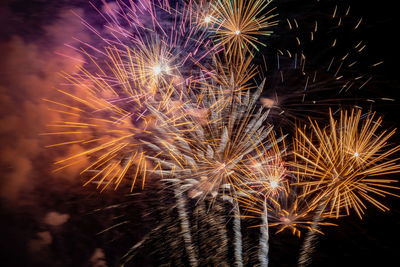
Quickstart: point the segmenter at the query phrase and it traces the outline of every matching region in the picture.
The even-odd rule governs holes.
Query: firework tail
[[[174,195],[176,199],[177,203],[177,207],[179,219],[181,227],[181,233],[183,237],[184,242],[186,251],[189,259],[190,265],[194,267],[198,266],[198,262],[194,247],[192,243],[192,238],[190,230],[190,225],[188,216],[186,210],[186,202],[183,195],[181,190],[179,189],[178,185],[175,185],[174,191]]]
[[[307,233],[303,243],[301,249],[298,261],[298,266],[300,267],[304,267],[309,265],[312,261],[311,257],[316,245],[315,243],[317,239],[317,233],[319,232],[319,228],[318,224],[322,221],[322,218],[321,213],[322,215],[324,205],[320,205],[316,211],[313,220],[311,227],[311,228]]]
[[[165,227],[166,223],[164,222],[161,223],[151,231],[145,235],[142,239],[129,249],[129,251],[121,258],[124,259],[124,264],[120,265],[122,266],[126,266],[124,265],[133,259],[132,258],[136,255],[137,249],[144,245],[150,238],[151,236],[155,234],[161,229]]]
[[[269,262],[268,254],[269,250],[269,239],[268,218],[268,211],[266,205],[266,203],[264,203],[264,208],[263,212],[261,216],[262,220],[262,224],[260,228],[260,236],[259,245],[260,245],[258,257],[259,257],[260,266],[263,267],[267,267]]]
[[[195,208],[193,212],[195,215],[194,221],[192,226],[193,238],[193,242],[197,244],[197,251],[198,255],[202,255],[200,264],[208,266],[213,264],[214,262],[216,248],[216,244],[215,237],[216,235],[214,231],[208,231],[208,229],[211,229],[210,222],[209,218],[212,218],[212,215],[207,212],[206,204],[202,201],[195,205]]]
[[[213,214],[209,218],[211,227],[217,230],[217,234],[215,252],[216,252],[214,265],[223,266],[229,266],[228,261],[228,240],[226,224],[226,220],[224,214],[224,208],[221,202],[217,201],[219,202],[215,202],[213,209]]]
[[[241,223],[239,206],[235,202],[233,210],[234,214],[233,224],[234,238],[234,252],[235,266],[239,267],[243,267],[242,250],[242,242]]]
[[[195,207],[193,211],[194,219],[191,230],[193,234],[193,242],[196,246],[198,255],[202,256],[199,260],[199,265],[204,266],[229,266],[228,247],[228,241],[226,223],[226,219],[224,213],[225,210],[221,204],[217,202],[207,209],[205,201],[200,201]]]
[[[163,263],[167,262],[172,265],[177,266],[185,266],[185,260],[187,259],[184,239],[181,234],[182,233],[182,229],[180,220],[177,220],[178,215],[177,202],[171,193],[174,192],[167,192],[161,188],[157,188],[158,192],[160,192],[160,205],[157,205],[157,209],[160,216],[161,221],[163,221],[165,225],[152,239],[156,251],[160,256],[160,266],[168,265]],[[162,182],[161,185],[165,185]]]
[[[194,220],[194,221],[192,225],[192,229],[191,229],[194,234],[193,238],[193,242],[197,244],[197,251],[198,255],[204,255],[208,254],[204,251],[206,250],[201,241],[204,240],[202,239],[207,240],[208,239],[202,226],[203,222],[207,216],[204,206],[203,202],[196,204],[193,210]]]

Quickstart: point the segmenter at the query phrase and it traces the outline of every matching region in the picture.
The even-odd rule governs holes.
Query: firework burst
[[[256,36],[269,35],[273,32],[269,29],[278,23],[272,19],[278,15],[272,13],[276,9],[274,8],[267,11],[266,10],[271,1],[241,0],[217,0],[212,5],[215,12],[215,41],[226,48],[226,52],[232,56],[242,55],[238,52],[242,51],[251,52],[253,49],[258,50],[258,45],[263,45],[265,44],[261,41]]]
[[[271,28],[277,24],[274,8],[269,10],[270,0],[229,0],[173,2],[173,7],[167,0],[130,2],[119,0],[112,3],[103,2],[102,9],[92,4],[105,21],[103,28],[98,30],[81,20],[102,43],[95,46],[81,41],[85,65],[74,76],[63,72],[68,89],[58,90],[63,96],[62,100],[46,100],[59,117],[48,125],[52,130],[43,134],[56,137],[57,142],[47,147],[70,146],[70,154],[56,161],[57,171],[79,164],[87,184],[96,182],[98,188],[117,188],[127,181],[132,191],[138,183],[143,187],[149,176],[154,179],[151,190],[164,196],[155,206],[163,213],[161,223],[155,218],[157,226],[124,256],[128,261],[136,254],[137,249],[154,237],[165,236],[169,243],[168,247],[158,240],[158,248],[165,257],[178,265],[188,263],[192,266],[202,265],[204,257],[207,264],[229,264],[230,248],[226,218],[232,213],[234,265],[241,266],[246,259],[243,255],[241,220],[248,217],[259,219],[258,260],[261,266],[268,266],[269,240],[269,227],[275,228],[277,233],[288,230],[297,237],[308,229],[299,263],[303,264],[309,260],[315,235],[321,225],[334,225],[323,220],[348,214],[351,208],[362,218],[367,201],[382,210],[389,210],[374,196],[396,195],[389,191],[400,188],[390,184],[397,181],[381,177],[400,172],[399,158],[390,159],[400,150],[400,146],[391,147],[388,142],[396,131],[380,130],[382,119],[370,113],[362,115],[360,110],[342,111],[337,121],[331,111],[329,127],[311,120],[311,128],[296,127],[292,144],[287,145],[283,131],[276,137],[276,122],[269,117],[269,113],[277,113],[277,119],[288,118],[293,121],[326,113],[320,106],[341,106],[336,96],[353,88],[363,89],[372,78],[352,71],[359,65],[358,57],[366,48],[361,40],[349,49],[342,47],[339,39],[328,37],[329,60],[327,66],[314,63],[312,56],[326,56],[316,49],[323,22],[315,20],[310,31],[299,30],[297,19],[287,19],[289,31],[295,35],[295,48],[271,49],[276,66],[272,76],[268,69],[265,75],[255,64],[254,51],[265,45],[263,39],[272,33]],[[336,5],[327,27],[341,28],[348,16],[348,8],[343,14]],[[268,78],[268,92],[260,98],[266,82],[257,83],[257,75]],[[322,66],[327,69],[317,69],[313,66]],[[360,27],[360,20],[352,29]]]
[[[390,159],[391,156],[400,150],[400,146],[388,147],[388,140],[396,131],[378,131],[382,123],[382,117],[375,118],[374,112],[361,116],[361,110],[353,110],[349,112],[341,111],[339,121],[335,120],[332,113],[330,113],[330,126],[322,130],[316,121],[311,123],[312,132],[308,133],[302,129],[298,128],[296,137],[294,141],[294,150],[295,160],[292,164],[298,171],[298,175],[305,178],[300,183],[309,189],[309,193],[315,193],[319,195],[314,200],[314,205],[322,202],[328,212],[338,218],[342,213],[342,209],[349,215],[349,209],[353,208],[361,219],[364,212],[365,207],[364,200],[384,211],[389,209],[369,194],[381,196],[394,194],[387,190],[392,189],[398,189],[398,187],[390,185],[394,180],[383,178],[381,176],[400,172],[399,158]]]
[[[65,145],[79,145],[82,150],[54,163],[59,166],[56,171],[89,160],[88,166],[82,170],[80,174],[86,174],[90,177],[87,183],[97,179],[98,186],[114,184],[116,188],[134,165],[138,165],[138,170],[143,168],[145,163],[143,155],[136,137],[147,133],[152,124],[150,116],[144,116],[145,108],[140,103],[145,97],[141,95],[130,93],[130,88],[116,90],[113,80],[106,76],[104,70],[99,71],[105,76],[97,75],[91,75],[87,70],[83,69],[78,77],[65,76],[68,81],[79,89],[76,94],[63,90],[58,90],[69,98],[63,103],[51,100],[47,100],[64,119],[48,125],[53,130],[45,135],[55,135],[61,137],[62,142],[51,145],[47,147],[57,147]],[[123,81],[126,77],[120,69],[113,68],[119,74],[113,77],[118,84],[128,84]],[[132,182],[133,186],[138,175],[137,171]]]
[[[76,75],[63,74],[67,82],[68,90],[59,90],[63,97],[61,101],[45,100],[51,105],[51,109],[58,113],[62,119],[49,124],[52,130],[45,134],[59,137],[59,142],[47,147],[74,146],[80,151],[57,161],[57,171],[79,164],[87,164],[80,173],[89,179],[86,184],[94,182],[104,189],[111,185],[116,189],[127,176],[131,181],[131,189],[136,184],[138,177],[142,178],[142,188],[146,178],[146,170],[150,163],[146,160],[141,141],[149,137],[155,118],[147,109],[146,103],[152,101],[152,107],[169,116],[171,122],[180,119],[179,112],[183,103],[178,95],[187,89],[195,79],[192,74],[194,66],[201,65],[200,60],[206,60],[208,54],[215,51],[207,44],[205,31],[198,27],[194,27],[191,19],[192,9],[190,3],[177,10],[170,7],[167,2],[159,3],[149,2],[145,5],[127,4],[118,0],[115,5],[104,4],[104,14],[99,11],[106,22],[105,26],[106,32],[102,35],[83,20],[83,23],[105,43],[105,49],[99,49],[89,44],[81,42],[88,50],[81,49],[88,62]]]
[[[204,197],[211,194],[214,198],[224,184],[238,183],[242,180],[241,176],[245,173],[243,168],[247,163],[247,156],[265,141],[272,127],[263,125],[268,114],[261,106],[254,114],[257,99],[262,90],[263,83],[252,96],[248,90],[243,96],[239,93],[235,98],[227,97],[222,86],[217,93],[214,86],[204,88],[194,102],[197,102],[196,110],[206,110],[205,116],[201,122],[189,112],[184,121],[179,125],[162,134],[163,136],[167,135],[172,137],[169,142],[163,139],[159,139],[159,143],[156,148],[156,152],[168,151],[155,160],[156,167],[161,168],[153,172],[163,175],[163,178],[173,177],[180,180],[184,187],[188,189],[191,197]],[[165,116],[159,112],[155,112],[158,122],[165,121]],[[168,123],[161,123],[162,127]],[[168,157],[162,158],[167,153]]]
[[[309,229],[313,223],[314,208],[311,204],[311,198],[303,193],[306,187],[301,187],[297,185],[298,179],[289,168],[283,158],[289,158],[283,136],[277,140],[271,133],[269,144],[271,144],[268,149],[259,150],[256,156],[252,157],[251,163],[248,167],[251,179],[249,179],[237,189],[238,200],[241,206],[246,212],[244,217],[254,217],[263,216],[266,212],[268,226],[278,228],[277,233],[281,232],[287,228],[295,235],[300,236],[302,229]],[[330,225],[328,222],[324,224]],[[263,225],[257,225],[256,227]]]

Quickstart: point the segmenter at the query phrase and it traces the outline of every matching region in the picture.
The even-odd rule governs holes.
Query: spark
[[[161,73],[162,69],[160,65],[157,65],[153,67],[153,71],[155,75],[159,75]]]
[[[169,69],[168,65],[164,65],[165,64],[161,65],[156,65],[152,67],[154,75],[159,76],[157,75],[167,74],[169,73]]]
[[[278,182],[274,179],[270,182],[270,186],[273,190],[277,188],[278,186]]]

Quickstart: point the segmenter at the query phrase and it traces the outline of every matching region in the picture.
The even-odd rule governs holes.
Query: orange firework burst
[[[262,35],[269,35],[273,32],[267,28],[277,25],[277,21],[271,21],[277,14],[271,14],[275,9],[275,8],[265,11],[271,1],[261,0],[217,0],[212,4],[216,14],[215,27],[214,29],[216,42],[219,43],[225,47],[228,54],[237,55],[238,52],[243,50],[249,52],[254,49],[258,50],[257,45],[265,45],[256,37]]]
[[[316,122],[311,122],[312,133],[308,134],[304,129],[298,128],[294,141],[294,160],[291,164],[296,170],[297,175],[304,178],[299,183],[307,188],[307,194],[314,193],[318,196],[314,198],[313,205],[324,205],[325,212],[336,217],[340,216],[343,209],[349,214],[349,209],[353,208],[361,219],[364,212],[365,207],[364,200],[384,211],[389,209],[369,194],[374,194],[380,196],[395,195],[387,190],[400,188],[389,184],[398,180],[385,179],[381,176],[400,172],[399,158],[390,159],[391,156],[400,150],[400,146],[388,147],[388,140],[395,132],[395,130],[377,132],[382,122],[381,116],[375,119],[375,113],[362,116],[360,110],[351,112],[341,111],[340,120],[336,121],[330,111],[330,126],[322,130]]]
[[[78,153],[72,151],[71,155],[59,160],[55,164],[59,166],[56,171],[61,170],[67,167],[89,161],[88,166],[82,170],[81,174],[89,177],[85,185],[95,180],[104,189],[111,185],[116,189],[129,173],[132,180],[131,184],[133,188],[140,173],[143,173],[143,187],[146,176],[146,170],[149,165],[139,139],[145,139],[154,125],[154,116],[150,115],[145,104],[150,101],[168,116],[179,119],[180,102],[172,99],[174,87],[169,85],[174,78],[168,79],[164,76],[162,82],[158,82],[155,76],[164,74],[149,70],[149,77],[139,74],[146,72],[143,68],[143,57],[127,51],[123,53],[114,48],[105,48],[108,56],[106,63],[107,68],[102,68],[96,63],[97,71],[91,72],[82,67],[79,74],[72,76],[64,73],[64,76],[71,86],[79,89],[75,91],[59,90],[66,98],[63,102],[48,100],[54,111],[60,114],[63,120],[52,122],[49,126],[54,130],[43,135],[59,136],[62,141],[47,147],[56,147],[66,145],[72,145],[79,146]],[[169,120],[173,124],[174,119]],[[152,92],[148,90],[157,89]],[[132,168],[136,165],[136,170]]]
[[[104,189],[110,186],[117,188],[127,176],[131,181],[131,190],[137,182],[137,178],[142,177],[142,188],[146,178],[146,170],[150,164],[145,158],[145,152],[142,148],[142,141],[151,138],[152,129],[155,124],[155,116],[149,113],[147,105],[163,113],[167,119],[163,121],[172,125],[186,115],[182,112],[183,103],[180,93],[191,88],[193,67],[214,50],[206,44],[204,30],[193,27],[191,20],[193,10],[190,3],[179,11],[170,8],[167,0],[157,3],[149,1],[144,6],[133,3],[112,5],[104,4],[105,12],[102,16],[112,37],[106,34],[103,36],[84,21],[86,25],[108,45],[103,49],[98,49],[91,45],[81,42],[89,51],[96,52],[96,57],[82,48],[85,58],[90,62],[75,75],[63,74],[68,83],[68,89],[58,91],[63,95],[62,101],[46,100],[54,111],[60,115],[60,120],[50,123],[51,130],[43,135],[56,136],[58,142],[47,147],[70,146],[69,155],[57,161],[57,171],[78,164],[82,169],[81,174],[89,178],[85,184],[94,182]],[[159,19],[174,20],[174,24],[169,23],[163,24]]]

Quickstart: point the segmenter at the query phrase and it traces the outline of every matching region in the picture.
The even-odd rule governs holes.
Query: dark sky
[[[55,97],[55,89],[62,81],[58,74],[61,70],[72,73],[77,72],[76,65],[80,63],[68,58],[80,56],[64,45],[79,46],[72,37],[91,42],[92,36],[71,11],[83,16],[94,26],[101,27],[98,16],[86,0],[60,1],[40,0],[34,1],[2,0],[0,4],[0,156],[0,266],[118,266],[120,257],[127,248],[127,240],[137,240],[147,228],[142,226],[141,230],[119,231],[114,235],[95,235],[100,231],[113,224],[115,213],[111,211],[92,213],[96,209],[126,200],[121,191],[100,194],[91,188],[82,188],[82,179],[78,177],[79,166],[60,174],[52,174],[52,161],[80,148],[74,147],[60,151],[44,149],[47,141],[40,136],[47,122],[55,118],[41,99]],[[391,208],[390,212],[382,213],[370,206],[363,221],[353,216],[339,219],[339,227],[324,228],[325,235],[320,237],[312,266],[393,266],[398,260],[400,233],[400,200],[389,196],[384,201]],[[355,17],[364,17],[360,36],[369,44],[364,60],[370,62],[385,61],[383,65],[373,73],[375,80],[357,96],[397,98],[398,94],[399,48],[397,38],[399,24],[394,1],[387,0],[379,1],[315,1],[287,0],[275,2],[281,17],[297,18],[319,16],[337,2],[343,5],[351,4],[351,14]],[[274,237],[271,242],[271,266],[293,266],[293,259],[297,257],[297,251],[289,246],[286,237],[281,239]],[[377,103],[376,110],[384,117],[386,125],[392,128],[399,126],[399,101],[387,103]],[[290,38],[279,25],[270,40],[272,48],[284,46]],[[141,255],[140,259],[147,263],[146,255]],[[398,133],[394,140],[400,142]],[[133,224],[141,224],[139,218]],[[132,266],[144,266],[137,263]],[[316,60],[316,65],[323,61]]]

